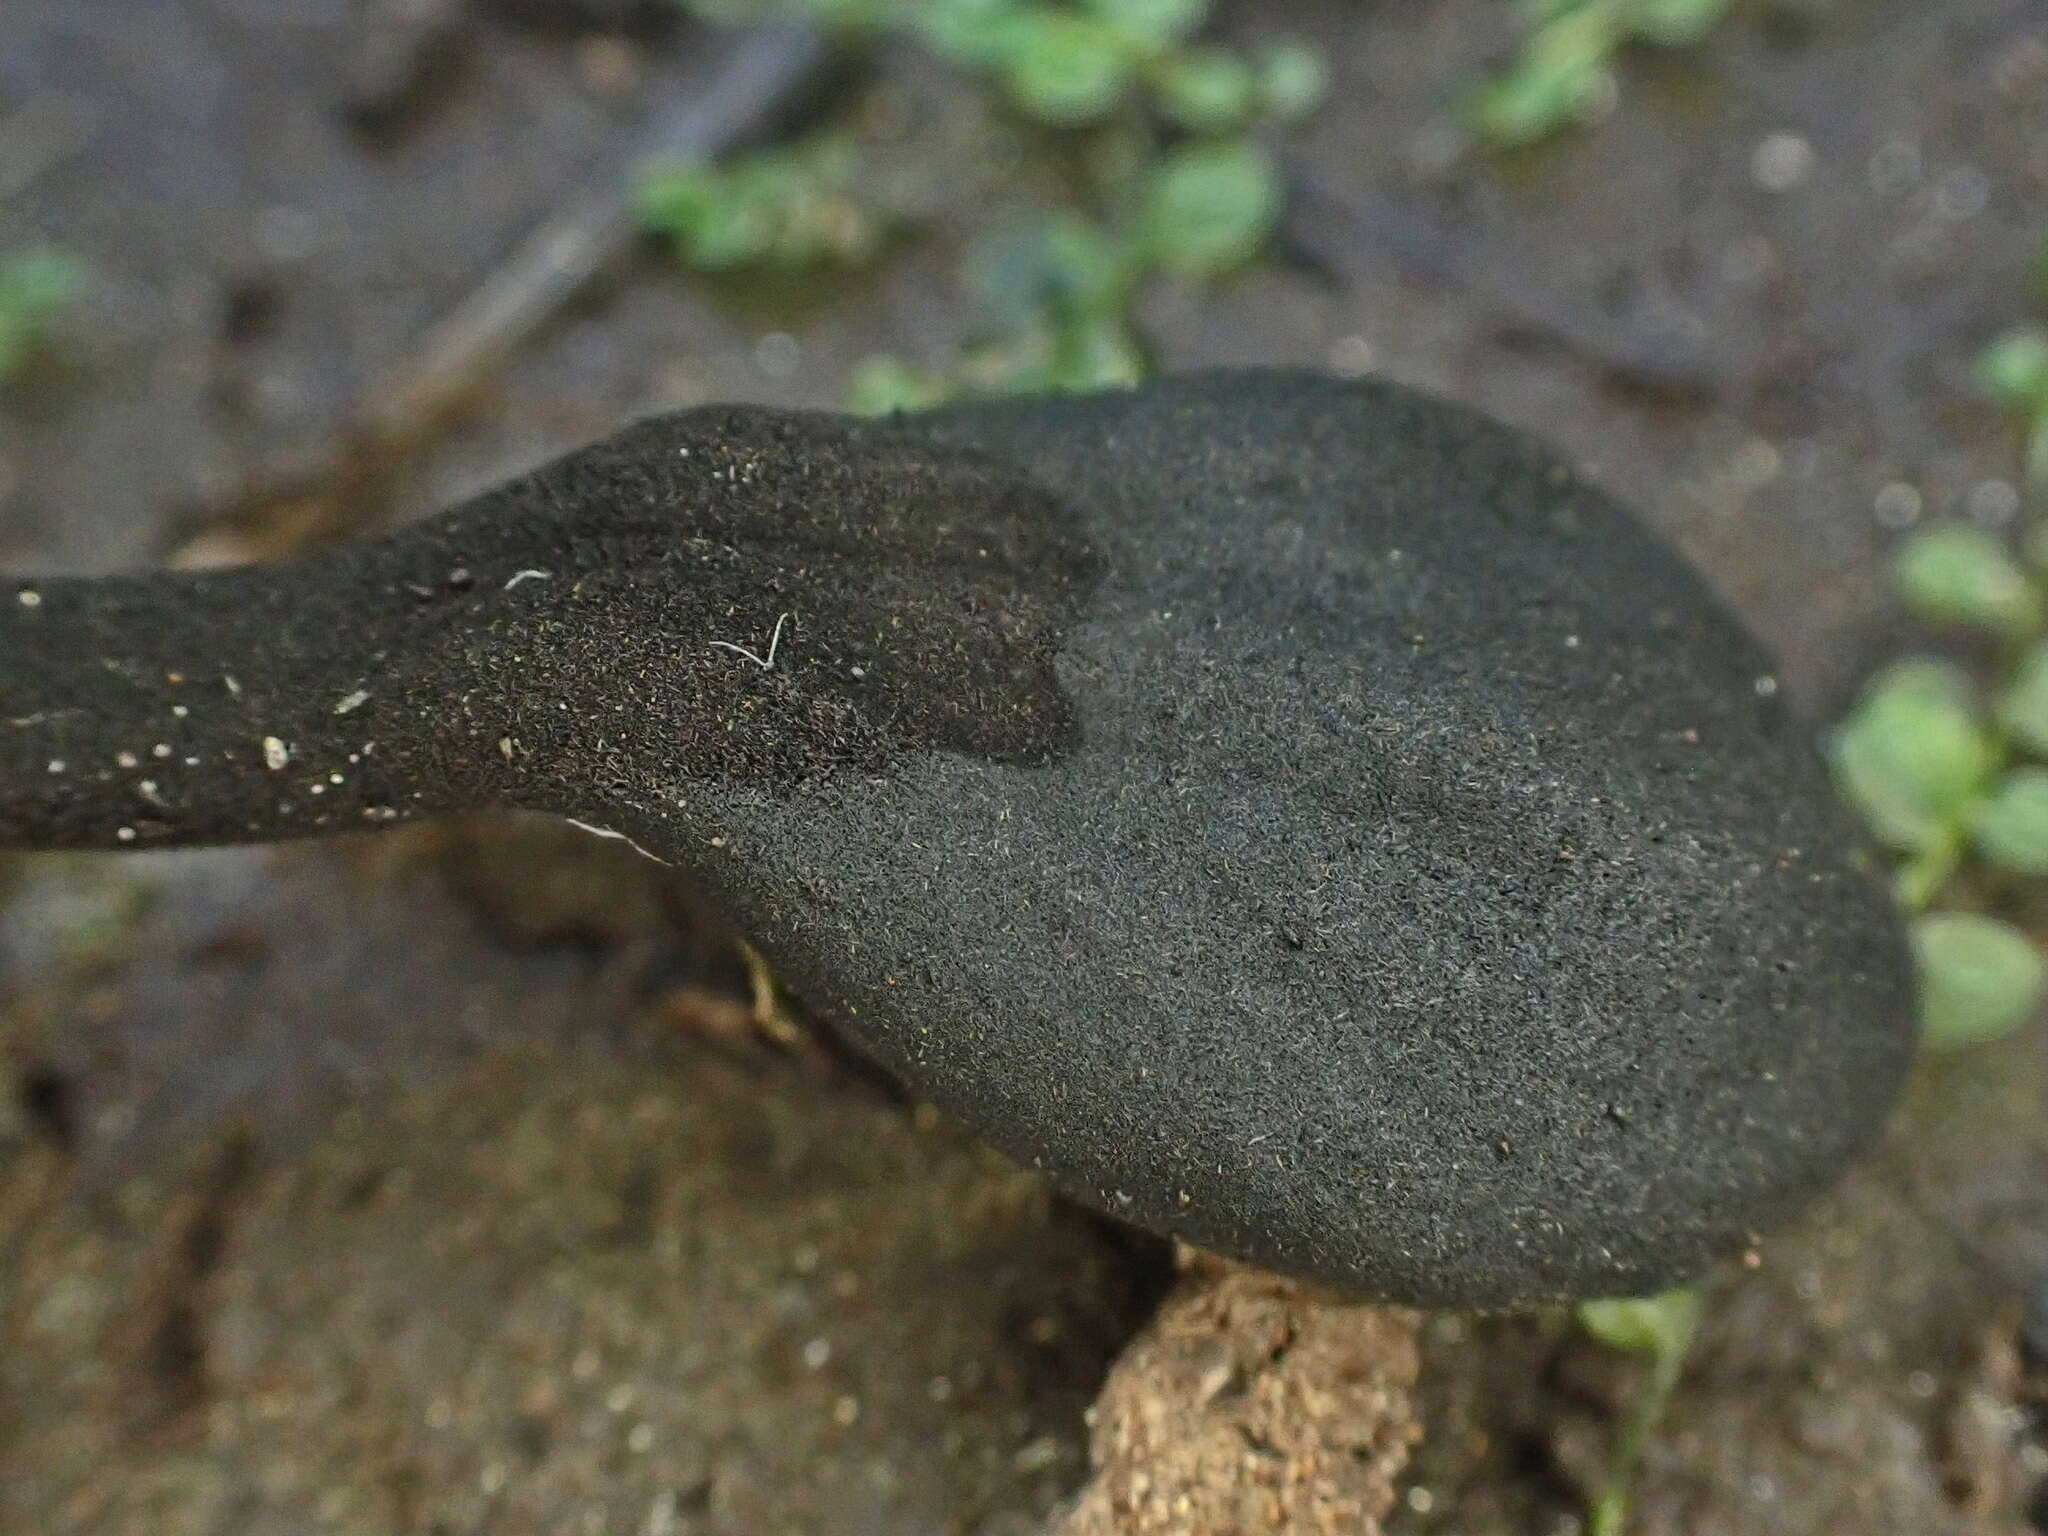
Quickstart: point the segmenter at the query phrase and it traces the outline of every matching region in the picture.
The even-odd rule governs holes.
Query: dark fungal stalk
[[[1461,409],[1396,388],[1284,372],[1215,372],[1084,399],[1013,400],[873,423],[725,408],[644,423],[427,524],[291,564],[224,573],[0,586],[0,844],[112,848],[284,836],[491,803],[551,809],[688,869],[813,1008],[854,1029],[898,1074],[1082,1199],[1123,1219],[1280,1270],[1410,1304],[1503,1306],[1655,1291],[1686,1280],[1836,1175],[1888,1112],[1914,1048],[1908,969],[1893,907],[1867,874],[1804,731],[1782,711],[1768,658],[1691,570],[1542,446]]]
[[[458,684],[442,702],[395,698],[388,657],[415,653],[455,612],[475,611],[476,580],[466,566],[369,559],[356,549],[345,555],[226,573],[23,582],[0,614],[0,642],[6,658],[0,735],[6,770],[0,785],[0,837],[15,845],[83,848],[250,841],[364,827],[506,796],[513,764],[474,749],[474,717],[455,724],[473,694]],[[413,717],[392,731],[394,705]]]
[[[408,531],[281,563],[214,572],[17,581],[0,587],[0,845],[112,848],[251,841],[350,830],[463,808],[510,804],[614,821],[621,811],[662,820],[687,807],[689,781],[755,782],[782,793],[814,775],[881,768],[910,747],[953,749],[1021,762],[1056,751],[1072,727],[1047,669],[1056,625],[1087,559],[1056,508],[969,454],[924,449],[864,426],[764,411],[714,409],[646,424]]]

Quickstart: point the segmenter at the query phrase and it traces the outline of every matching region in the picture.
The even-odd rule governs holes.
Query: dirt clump
[[[1375,1536],[1394,1501],[1411,1448],[1422,1433],[1410,1396],[1418,1368],[1415,1314],[1366,1304],[1205,1257],[1188,1258],[1181,1282],[1113,1369],[1091,1413],[1093,1477],[1056,1530],[1058,1536],[1156,1536],[1193,1531],[1212,1536]]]

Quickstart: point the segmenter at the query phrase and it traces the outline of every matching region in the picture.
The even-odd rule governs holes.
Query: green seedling
[[[1649,1371],[1614,1447],[1603,1484],[1588,1511],[1588,1536],[1620,1536],[1626,1523],[1630,1494],[1641,1458],[1679,1380],[1703,1309],[1699,1291],[1681,1288],[1650,1297],[1586,1302],[1576,1309],[1577,1322],[1590,1336],[1613,1349],[1645,1357]]]
[[[962,276],[977,319],[957,362],[945,370],[920,371],[892,357],[871,359],[854,377],[850,407],[869,414],[917,408],[954,396],[1012,392],[1082,391],[1136,383],[1150,371],[1147,350],[1131,316],[1142,285],[1161,274],[1209,279],[1253,260],[1279,210],[1283,192],[1268,158],[1238,143],[1193,142],[1160,155],[1146,171],[1132,216],[1111,225],[1074,213],[1038,215],[997,223],[970,247]]]
[[[889,356],[871,359],[855,373],[849,407],[866,415],[919,408],[957,396],[1020,391],[1036,393],[1082,391],[1133,384],[1149,373],[1149,358],[1129,316],[1135,288],[1144,271],[1133,245],[1079,214],[1065,213],[1014,218],[994,224],[971,245],[963,265],[963,282],[975,320],[957,360],[944,370],[920,370]]]
[[[1092,135],[1096,182],[1067,205],[1021,217],[1002,215],[970,242],[963,276],[975,321],[957,358],[931,369],[883,355],[857,369],[848,397],[851,408],[871,415],[926,407],[957,396],[1092,389],[1136,382],[1150,371],[1134,308],[1149,284],[1163,277],[1210,280],[1255,261],[1278,225],[1285,201],[1282,171],[1256,130],[1299,120],[1314,110],[1327,91],[1327,69],[1315,48],[1283,39],[1240,50],[1202,41],[1211,0],[750,0],[688,0],[694,12],[726,21],[796,16],[832,28],[901,39],[987,84],[1007,108],[1046,130]],[[685,259],[698,266],[809,266],[842,250],[818,232],[877,227],[845,214],[859,171],[837,157],[817,171],[758,156],[719,171],[691,166],[652,177],[641,198],[651,224],[674,235]],[[861,239],[857,255],[872,255],[874,241]]]
[[[999,222],[970,247],[963,275],[977,321],[957,362],[945,370],[921,371],[890,357],[871,359],[856,375],[849,405],[865,413],[915,408],[960,395],[1087,390],[1135,383],[1149,372],[1147,350],[1134,322],[1133,307],[1145,284],[1162,275],[1201,279],[1219,277],[1254,260],[1279,216],[1285,193],[1272,158],[1243,140],[1197,140],[1160,153],[1139,175],[1133,211],[1117,222],[1098,221],[1072,211]]]
[[[82,294],[86,283],[83,264],[71,254],[49,247],[29,247],[0,255],[0,381],[20,370],[49,338],[58,319]]]
[[[1957,875],[1967,870],[1990,882],[2048,874],[2048,770],[2020,757],[2037,729],[2047,663],[2035,641],[2023,654],[2001,698],[1986,699],[1968,674],[1951,664],[1920,658],[1901,662],[1875,678],[1831,741],[1830,758],[1839,786],[1881,844],[1900,857],[1894,884],[1900,903],[1913,914],[1925,1045],[1933,1051],[2003,1035],[2031,1014],[2041,998],[2043,974],[2035,943],[1994,915],[1928,910]],[[2032,721],[2026,732],[2001,728],[2000,719]]]
[[[2027,487],[2035,498],[2048,497],[2048,328],[2033,325],[2016,328],[1997,339],[1981,354],[1976,370],[1977,383],[1987,396],[2010,410],[2020,420],[2025,436],[2025,467]]]
[[[1830,757],[1839,785],[1881,844],[1901,858],[1894,877],[1899,900],[1914,914],[1925,1044],[1934,1051],[1997,1037],[2032,1015],[2044,994],[2044,966],[2037,941],[1991,913],[1931,910],[1958,879],[1996,894],[2011,882],[2048,876],[2048,588],[2037,524],[2014,541],[1976,526],[1953,524],[1921,530],[1904,541],[1893,564],[1894,586],[1904,606],[1926,622],[1983,636],[1994,658],[1990,677],[1981,680],[1952,664],[1919,657],[1899,663],[1876,677],[1831,742]],[[1984,394],[2013,414],[2025,434],[2029,496],[2038,508],[2044,494],[2042,460],[2048,456],[2048,332],[2022,326],[1994,341],[1979,358],[1974,374]]]
[[[2047,978],[2038,945],[2006,923],[1974,912],[1933,912],[1918,919],[1913,935],[1920,975],[1923,1042],[1928,1050],[1944,1051],[2000,1037],[2035,1009]]]
[[[1255,121],[1297,120],[1318,106],[1327,84],[1321,56],[1304,44],[1280,41],[1244,53],[1195,41],[1209,19],[1211,0],[808,0],[681,0],[695,15],[725,22],[795,17],[842,31],[899,38],[919,43],[948,64],[991,81],[1015,110],[1048,126],[1071,128],[1099,124],[1126,108],[1146,101],[1166,120],[1193,132],[1240,130]]]
[[[799,143],[749,152],[712,165],[684,161],[659,165],[644,173],[635,193],[643,224],[670,239],[681,261],[703,271],[728,271],[747,268],[796,273],[830,265],[858,266],[877,256],[891,222],[887,212],[859,196],[860,162],[851,145],[837,136],[825,135]]]
[[[1696,42],[1730,9],[1733,0],[1522,0],[1520,9],[1530,30],[1520,51],[1508,68],[1473,94],[1468,107],[1472,127],[1484,141],[1498,148],[1530,144],[1586,117],[1614,95],[1614,57],[1634,42],[1672,48]]]
[[[1143,178],[1136,243],[1140,259],[1158,268],[1181,276],[1214,277],[1245,265],[1261,251],[1280,216],[1285,194],[1270,156],[1245,140],[1227,140],[1189,145],[1162,156]]]

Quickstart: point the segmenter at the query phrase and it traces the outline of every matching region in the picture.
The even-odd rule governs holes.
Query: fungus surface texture
[[[1503,1306],[1653,1290],[1688,1278],[1835,1176],[1885,1116],[1912,1055],[1911,985],[1899,928],[1760,649],[1690,568],[1541,445],[1470,412],[1393,386],[1282,372],[1215,372],[1091,398],[994,402],[876,423],[725,407],[649,421],[423,525],[288,564],[219,573],[0,584],[0,843],[114,848],[311,834],[491,803],[543,808],[625,836],[706,886],[812,1007],[849,1027],[910,1083],[1087,1202],[1148,1228],[1354,1292],[1425,1305]]]

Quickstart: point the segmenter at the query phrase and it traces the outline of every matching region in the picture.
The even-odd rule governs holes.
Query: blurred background
[[[1845,1188],[1711,1283],[1675,1343],[1584,1318],[1418,1319],[1204,1268],[1055,1199],[753,986],[745,957],[653,866],[555,825],[502,819],[331,845],[0,865],[0,1529],[39,1532],[1083,1533],[1217,1531],[1560,1533],[1602,1528],[1643,1383],[1683,1369],[1633,1478],[1633,1530],[1921,1534],[2048,1530],[2048,1034],[2037,1018],[2048,917],[2048,664],[2036,529],[2048,504],[2048,13],[2034,0],[443,0],[11,0],[0,13],[0,568],[67,573],[270,558],[423,514],[645,413],[725,399],[881,411],[983,392],[1104,387],[1207,363],[1279,363],[1385,376],[1452,396],[1552,439],[1694,559],[1769,644],[1916,913],[1931,1058],[1894,1133]]]

